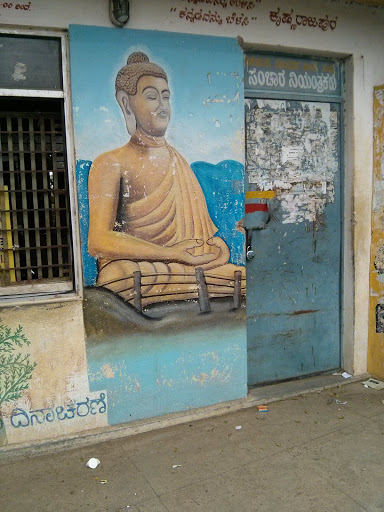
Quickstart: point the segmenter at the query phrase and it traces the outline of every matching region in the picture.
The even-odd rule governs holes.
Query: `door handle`
[[[255,253],[253,249],[252,248],[252,238],[253,230],[251,229],[246,229],[246,258],[247,260],[251,260],[254,259],[255,255]]]
[[[255,258],[255,252],[252,248],[252,236],[254,231],[258,231],[266,229],[267,225],[270,220],[270,216],[268,211],[258,211],[246,214],[245,220],[244,227],[246,231],[246,259],[251,260]]]
[[[249,246],[247,248],[246,254],[246,258],[247,260],[251,260],[254,259],[255,255],[255,253],[253,249]]]

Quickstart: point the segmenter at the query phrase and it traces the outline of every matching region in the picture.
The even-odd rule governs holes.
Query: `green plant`
[[[11,328],[0,324],[0,403],[9,402],[21,398],[22,391],[28,388],[29,384],[28,382],[32,377],[33,371],[37,364],[30,361],[30,354],[23,354],[16,349],[21,348],[25,345],[30,345],[30,341],[25,336],[22,332],[22,328],[20,325],[14,330],[13,335]]]

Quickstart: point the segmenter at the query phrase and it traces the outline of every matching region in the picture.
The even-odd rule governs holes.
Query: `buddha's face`
[[[170,108],[169,103],[170,93],[168,84],[166,79],[149,76],[143,76],[138,80],[137,87],[137,94],[128,96],[131,109],[136,119],[137,127],[141,129],[146,134],[157,137],[161,137],[165,134],[170,118]]]

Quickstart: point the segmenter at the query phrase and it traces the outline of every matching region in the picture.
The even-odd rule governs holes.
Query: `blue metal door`
[[[304,94],[298,99],[277,98],[275,93],[272,100],[265,97],[246,99],[246,159],[247,181],[245,226],[248,234],[248,254],[254,257],[247,262],[248,385],[280,380],[327,371],[340,367],[340,279],[341,255],[340,101],[306,100]]]

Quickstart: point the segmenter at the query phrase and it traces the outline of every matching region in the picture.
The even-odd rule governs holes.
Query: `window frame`
[[[82,277],[82,263],[81,258],[78,208],[76,184],[76,173],[71,95],[70,83],[68,31],[53,30],[9,29],[0,28],[0,34],[4,35],[46,38],[55,38],[60,39],[62,80],[62,90],[20,89],[12,88],[0,88],[0,97],[49,98],[63,99],[64,125],[64,130],[66,141],[66,153],[69,202],[69,214],[71,225],[73,264],[73,279],[63,283],[48,280],[43,282],[0,287],[0,306],[36,302],[60,302],[67,300],[82,299],[83,282]]]

